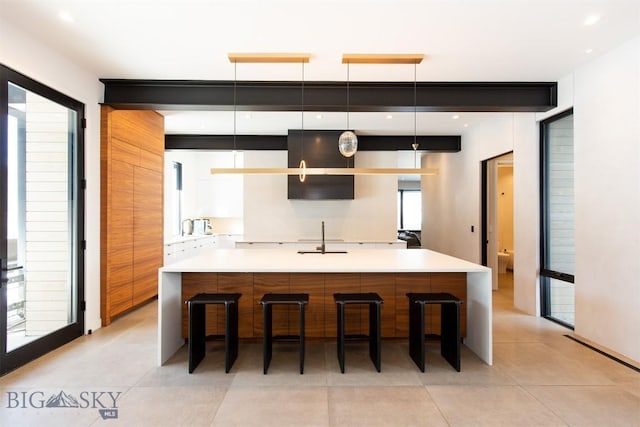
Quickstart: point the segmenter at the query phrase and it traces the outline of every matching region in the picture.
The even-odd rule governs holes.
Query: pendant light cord
[[[412,145],[414,152],[414,168],[417,168],[417,150],[418,146],[417,139],[417,65],[418,64],[414,63],[414,141]]]
[[[349,124],[350,104],[350,92],[349,88],[350,74],[350,62],[347,62],[347,86],[346,84],[347,92],[347,131],[349,131]]]
[[[237,61],[234,61],[234,87],[233,98],[234,106],[233,129],[233,157],[234,169],[236,166],[236,161],[237,153],[236,147],[237,119]]]
[[[301,159],[299,165],[300,172],[299,173],[299,179],[301,183],[305,182],[306,178],[306,162],[304,159],[304,79],[305,81],[304,72],[304,60],[301,63],[301,72],[302,76],[301,83],[301,145],[300,143],[301,151]]]
[[[414,145],[417,144],[417,64],[414,63]]]
[[[304,74],[305,64],[303,60],[301,63],[302,68],[301,97],[301,161],[304,160],[304,90],[305,72]]]
[[[350,121],[349,123],[350,115],[350,89],[349,85],[350,81],[350,62],[347,62],[347,82],[346,86],[347,90],[347,131],[350,131]],[[346,157],[346,167],[349,167],[350,161],[349,157]]]

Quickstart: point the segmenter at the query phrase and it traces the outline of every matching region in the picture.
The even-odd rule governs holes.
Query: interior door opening
[[[481,162],[482,178],[482,223],[481,250],[482,264],[492,268],[492,282],[494,291],[500,290],[506,297],[513,301],[514,245],[514,227],[513,204],[514,189],[513,176],[514,167],[513,162],[513,151],[485,160]]]

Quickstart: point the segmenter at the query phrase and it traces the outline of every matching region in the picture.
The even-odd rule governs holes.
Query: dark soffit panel
[[[416,82],[414,103],[414,82],[349,82],[349,109],[354,112],[403,111],[436,112],[545,112],[557,106],[557,82]],[[123,109],[229,110],[236,108],[248,111],[300,111],[302,107],[302,82],[272,82],[177,80],[155,80],[99,79],[105,85],[104,104]],[[346,111],[347,101],[347,82],[311,82],[304,82],[304,111]],[[234,87],[237,96],[234,104]]]
[[[211,135],[171,134],[165,136],[165,149],[228,150],[279,150],[286,151],[288,146],[287,141],[287,135],[236,135],[234,140],[234,135]],[[418,135],[414,141],[414,136],[398,136],[386,135],[382,136],[358,135],[358,151],[411,151],[413,142],[418,142],[420,151],[443,152],[459,152],[461,148],[461,136],[457,135],[432,136]]]

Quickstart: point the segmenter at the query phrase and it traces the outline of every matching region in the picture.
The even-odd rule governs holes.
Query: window
[[[421,231],[422,213],[422,206],[421,191],[417,190],[406,190],[400,189],[398,192],[398,230]]]
[[[574,172],[573,114],[570,110],[541,122],[541,258],[542,312],[543,316],[572,328],[575,323],[575,291],[574,287],[575,261],[574,220]]]

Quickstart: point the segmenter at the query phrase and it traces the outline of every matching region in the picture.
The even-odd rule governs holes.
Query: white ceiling
[[[313,56],[304,69],[304,80],[347,80],[347,68],[341,61],[342,53],[425,53],[426,59],[415,69],[418,81],[556,81],[575,68],[640,33],[640,0],[632,0],[253,0],[0,0],[0,16],[29,32],[102,78],[185,79],[234,80],[234,65],[227,60],[228,52],[307,52]],[[168,133],[233,133],[233,112],[175,112],[165,112]],[[351,113],[349,126],[361,133],[413,134],[414,113],[394,113],[390,120],[384,114]],[[236,129],[238,133],[284,134],[288,128],[300,128],[302,121],[299,113],[251,113],[250,119],[238,111]],[[452,119],[453,113],[419,113],[416,130],[422,134],[458,134],[490,116],[486,113],[459,113],[460,119]],[[301,64],[238,64],[235,71],[237,80],[301,80]],[[349,70],[351,81],[414,81],[413,65],[354,65]],[[316,119],[316,112],[304,116],[304,128],[334,129],[346,127],[346,113],[322,113],[323,119]],[[584,25],[589,16],[599,16],[599,21],[592,25]],[[61,11],[70,15],[72,23],[59,19]]]

